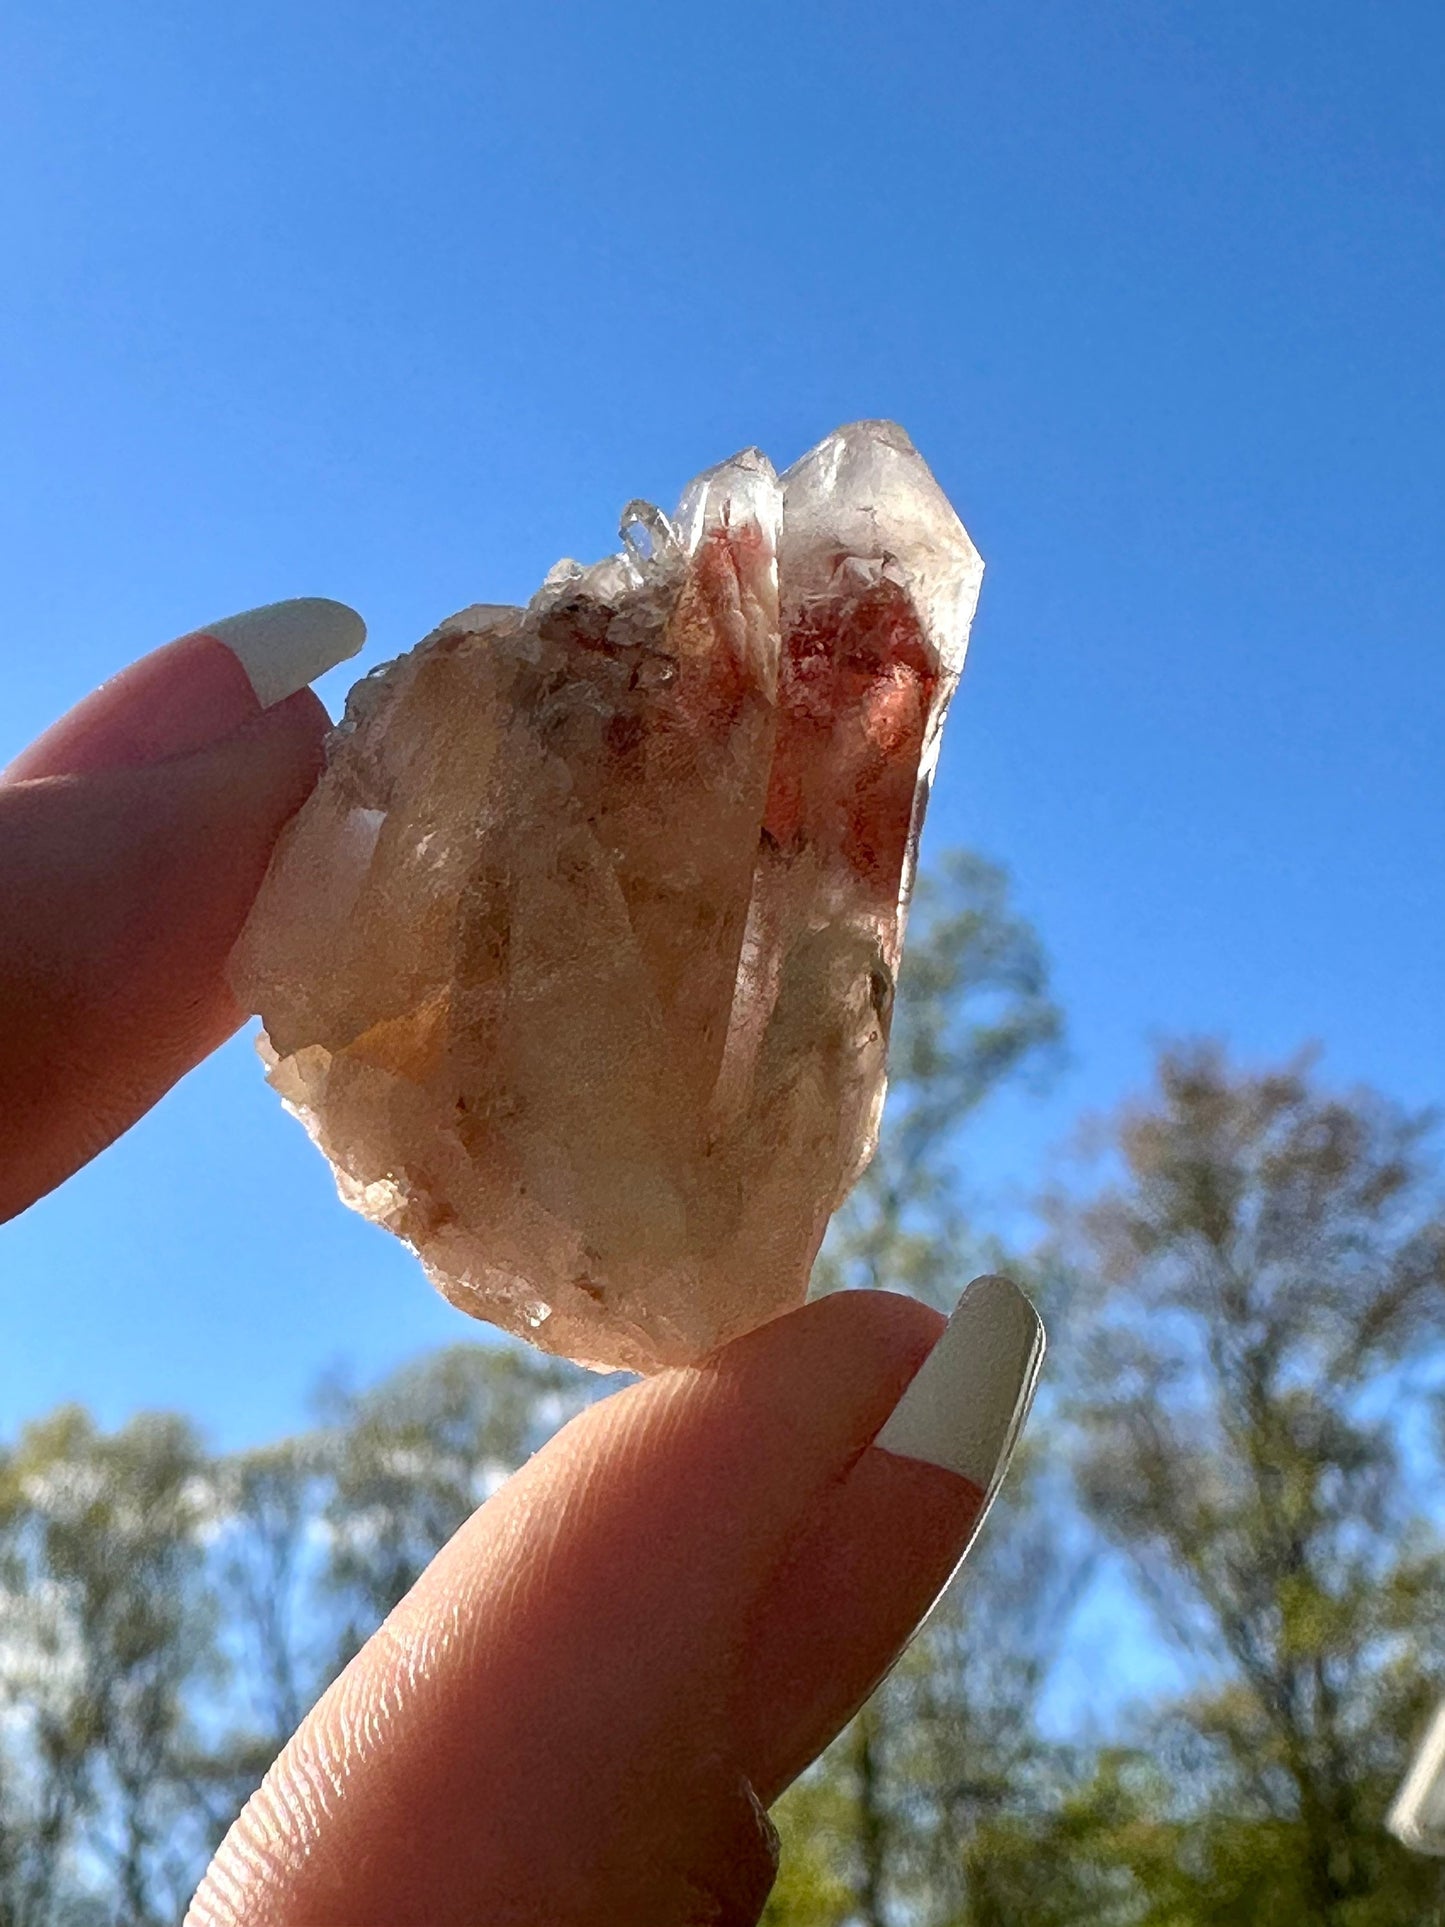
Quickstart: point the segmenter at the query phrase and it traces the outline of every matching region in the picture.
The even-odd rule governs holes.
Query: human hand
[[[750,1927],[771,1885],[776,1844],[765,1809],[843,1725],[895,1658],[968,1546],[1023,1422],[1043,1343],[1036,1315],[1012,1285],[987,1279],[970,1286],[949,1326],[917,1302],[882,1292],[843,1293],[776,1320],[690,1369],[664,1372],[588,1409],[477,1512],[307,1718],[223,1844],[187,1916],[191,1927]],[[304,682],[360,646],[360,621],[334,604],[282,604],[170,644],[108,683],[25,752],[0,780],[0,1005],[8,1016],[0,1072],[0,1216],[12,1215],[98,1153],[243,1020],[225,984],[224,966],[281,827],[315,781],[327,718]]]

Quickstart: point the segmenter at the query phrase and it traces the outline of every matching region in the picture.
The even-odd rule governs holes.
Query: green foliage
[[[853,1916],[853,1847],[856,1828],[855,1805],[832,1757],[809,1772],[789,1791],[774,1816],[782,1842],[779,1876],[762,1918],[762,1927],[843,1927]]]
[[[77,1918],[73,1869],[82,1856],[100,1866],[125,1920],[139,1924],[176,1919],[189,1893],[194,1864],[208,1850],[235,1803],[227,1759],[205,1745],[190,1715],[193,1696],[215,1669],[214,1619],[203,1587],[200,1531],[208,1503],[203,1458],[192,1430],[178,1417],[146,1417],[105,1438],[79,1409],[67,1408],[28,1428],[0,1465],[0,1653],[0,1706],[15,1737],[3,1766],[6,1796],[0,1836],[6,1912],[21,1927]]]
[[[874,1158],[834,1219],[814,1273],[815,1293],[854,1287],[902,1289],[936,1303],[951,1304],[978,1251],[959,1205],[953,1159],[960,1133],[994,1092],[1009,1081],[1040,1077],[1057,1061],[1061,1016],[1048,994],[1046,966],[1037,936],[1011,906],[1007,878],[1000,869],[967,852],[952,852],[920,877],[914,897],[891,1037],[886,1125]]]
[[[1037,1503],[1054,1475],[1032,1449],[1018,1456],[1008,1492],[989,1521],[988,1553],[942,1601],[923,1636],[863,1713],[778,1809],[785,1867],[768,1918],[783,1927],[816,1920],[854,1927],[889,1927],[894,1920],[943,1927],[973,1919],[993,1878],[980,1843],[1014,1821],[1025,1834],[1068,1778],[1069,1761],[1038,1734],[1036,1710],[1068,1608],[1087,1568],[1087,1554]],[[975,857],[957,852],[921,881],[914,903],[891,1045],[887,1124],[875,1159],[835,1218],[817,1268],[815,1290],[885,1286],[950,1306],[965,1279],[991,1262],[960,1210],[953,1163],[961,1132],[1003,1083],[1045,1074],[1057,1057],[1061,1028],[1037,937],[1011,907],[1005,875]],[[1042,1894],[1042,1869],[1012,1883],[1020,1906],[1033,1906]]]
[[[66,1409],[27,1429],[0,1462],[0,1851],[0,1921],[7,1927],[145,1927],[178,1919],[212,1848],[306,1709],[485,1493],[606,1381],[516,1347],[457,1346],[416,1363],[363,1395],[332,1395],[317,1431],[259,1451],[209,1459],[182,1419],[148,1416],[106,1438],[82,1412]]]
[[[410,1588],[426,1564],[492,1490],[563,1422],[609,1384],[568,1364],[516,1347],[460,1345],[406,1367],[371,1392],[329,1399],[328,1486],[324,1516],[330,1542],[326,1582],[347,1611],[342,1657],[349,1655]]]
[[[1418,1391],[1414,1381],[1445,1328],[1445,1213],[1425,1142],[1429,1124],[1366,1092],[1344,1097],[1317,1088],[1309,1059],[1258,1074],[1234,1069],[1217,1047],[1195,1046],[1162,1054],[1156,1093],[1117,1118],[1109,1137],[1116,1175],[1094,1199],[1063,1214],[1063,1245],[1081,1280],[1071,1391],[1079,1487],[1092,1518],[1129,1557],[1163,1627],[1192,1659],[1198,1684],[1185,1703],[1153,1709],[1153,1741],[1178,1759],[1192,1823],[1176,1883],[1181,1920],[1279,1919],[1332,1927],[1428,1917],[1420,1909],[1445,1900],[1445,1883],[1383,1835],[1382,1818],[1405,1765],[1408,1741],[1445,1672],[1445,1556],[1404,1457]]]

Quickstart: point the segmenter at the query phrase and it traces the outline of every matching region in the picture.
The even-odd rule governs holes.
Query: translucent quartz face
[[[411,1245],[435,1284],[460,1308],[589,1365],[649,1370],[687,1361],[801,1301],[828,1217],[872,1154],[883,1097],[887,1035],[909,883],[944,710],[959,674],[983,566],[955,513],[900,428],[863,421],[831,435],[780,478],[754,449],[698,477],[671,520],[645,503],[624,511],[622,552],[590,568],[561,562],[526,609],[473,606],[354,688],[318,787],[284,834],[231,967],[242,1000],[261,1015],[270,1080],[331,1161],[343,1200]]]

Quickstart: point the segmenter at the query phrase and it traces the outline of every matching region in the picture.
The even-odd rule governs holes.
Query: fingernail
[[[218,741],[285,701],[323,672],[358,651],[367,633],[361,617],[347,606],[324,598],[299,598],[218,620],[138,659],[91,693],[0,772],[0,783],[141,767],[196,751]]]
[[[899,1457],[924,1461],[958,1474],[981,1493],[985,1510],[1000,1484],[1031,1405],[1045,1349],[1044,1326],[1030,1301],[1009,1279],[987,1275],[968,1284],[947,1326],[875,1439],[874,1447]]]
[[[1044,1349],[1043,1327],[1029,1300],[1007,1279],[985,1276],[967,1286],[950,1320],[877,1433],[841,1482],[829,1488],[796,1536],[791,1552],[759,1600],[746,1680],[747,1714],[739,1720],[740,1742],[758,1793],[770,1803],[837,1733],[924,1625],[954,1572],[973,1547],[1027,1417]]]
[[[240,662],[263,709],[270,708],[306,686],[335,665],[358,654],[366,638],[366,628],[361,616],[347,605],[325,598],[307,597],[273,603],[205,625],[197,631],[223,643]]]

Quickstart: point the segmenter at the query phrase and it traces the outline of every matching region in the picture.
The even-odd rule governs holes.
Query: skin
[[[765,1809],[843,1725],[891,1663],[955,1566],[980,1509],[978,1489],[950,1472],[870,1445],[942,1328],[935,1312],[892,1293],[853,1293],[808,1306],[734,1343],[695,1368],[664,1372],[599,1404],[568,1425],[467,1523],[299,1729],[223,1845],[188,1914],[189,1927],[722,1927],[753,1927],[774,1877],[776,1842]],[[87,698],[0,777],[0,1216],[14,1216],[102,1150],[242,1022],[223,970],[280,829],[315,783],[327,717],[306,690],[263,714],[230,652],[204,635],[166,646]]]

